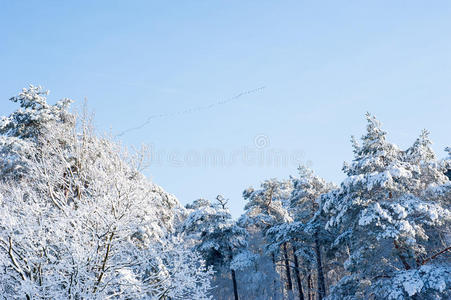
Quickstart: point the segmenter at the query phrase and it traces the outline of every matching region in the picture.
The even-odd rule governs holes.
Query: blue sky
[[[364,113],[369,110],[380,119],[389,133],[389,139],[402,147],[408,147],[424,127],[429,129],[438,155],[444,156],[443,148],[450,143],[451,121],[451,1],[126,1],[5,1],[0,2],[0,115],[6,115],[16,108],[8,99],[29,83],[40,84],[51,90],[50,103],[67,96],[80,103],[86,98],[90,109],[95,113],[95,123],[99,131],[110,131],[114,134],[143,123],[149,116],[184,111],[192,108],[212,106],[207,109],[153,119],[143,128],[129,132],[120,138],[126,146],[147,144],[159,160],[150,165],[147,176],[186,203],[200,197],[213,198],[220,193],[230,198],[233,214],[237,217],[244,205],[241,195],[243,189],[271,177],[285,178],[295,174],[298,162],[309,164],[318,174],[331,181],[339,182],[343,177],[341,170],[343,162],[352,158],[349,135],[361,136],[365,127]],[[214,104],[259,87],[265,88],[222,105]],[[214,164],[205,160],[212,153],[225,157],[225,163]],[[273,160],[274,155],[288,159],[282,163]]]

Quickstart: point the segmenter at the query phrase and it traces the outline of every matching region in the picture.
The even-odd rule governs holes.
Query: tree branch
[[[451,246],[449,247],[448,247],[436,253],[428,258],[424,259],[420,264],[420,265],[424,265],[425,264],[431,260],[435,259],[435,258],[444,253],[451,250]]]
[[[26,280],[25,274],[23,272],[21,268],[18,264],[13,254],[12,243],[12,239],[13,238],[9,237],[9,243],[8,254],[10,258],[13,265],[13,268],[18,272],[22,279],[22,280]]]
[[[99,276],[95,287],[94,288],[93,292],[95,293],[105,273],[105,271],[106,263],[109,257],[111,246],[112,240],[114,236],[114,232],[112,232],[109,238],[105,255],[102,263],[100,275]]]

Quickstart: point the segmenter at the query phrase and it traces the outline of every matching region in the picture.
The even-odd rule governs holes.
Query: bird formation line
[[[232,102],[244,96],[265,90],[266,86],[261,87],[250,90],[244,91],[230,98],[219,101],[208,105],[193,107],[183,110],[171,112],[152,115],[147,118],[146,121],[139,125],[125,130],[116,135],[116,137],[120,137],[132,131],[138,130],[144,127],[149,124],[152,120],[160,118],[170,117],[180,115],[189,114],[205,110],[211,109],[215,107],[220,105],[224,105]]]

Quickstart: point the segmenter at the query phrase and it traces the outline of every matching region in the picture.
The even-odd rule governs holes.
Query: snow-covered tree
[[[67,111],[72,100],[68,99],[63,99],[59,101],[54,105],[48,104],[46,100],[48,92],[37,86],[30,85],[29,88],[24,88],[20,94],[9,100],[20,104],[20,108],[7,117],[3,116],[0,119],[0,178],[5,179],[9,177],[16,177],[26,172],[26,165],[23,159],[31,157],[30,151],[36,151],[39,147],[39,138],[43,130],[48,130],[50,127],[69,130],[74,126],[74,116]],[[64,139],[59,142],[64,143]]]
[[[266,252],[271,258],[274,265],[275,274],[277,274],[277,264],[279,260],[283,261],[284,273],[286,284],[286,292],[289,298],[293,298],[293,285],[291,272],[289,246],[287,242],[281,243],[272,239],[267,234],[273,227],[293,221],[290,215],[289,210],[290,205],[289,201],[293,188],[291,180],[280,181],[276,179],[271,179],[263,182],[260,189],[256,190],[249,188],[243,192],[243,198],[248,201],[245,206],[245,212],[239,220],[240,224],[248,228],[255,228],[261,231],[264,237]],[[277,290],[277,279],[274,279],[273,284],[275,292]],[[273,298],[278,297],[276,292]]]
[[[449,261],[443,260],[449,248],[449,239],[442,234],[449,230],[451,217],[449,209],[431,197],[432,189],[438,193],[436,188],[448,185],[447,178],[437,172],[435,157],[428,146],[427,134],[424,132],[413,146],[404,152],[386,140],[386,133],[381,129],[380,124],[373,116],[367,114],[368,125],[366,135],[362,137],[362,146],[354,142],[354,161],[349,165],[345,165],[344,170],[348,176],[342,183],[340,189],[334,190],[323,196],[323,212],[329,216],[326,228],[340,230],[334,245],[350,253],[344,265],[349,273],[332,290],[328,299],[405,299],[409,297],[418,297],[422,299],[437,299],[433,297],[449,297],[449,281],[443,280],[433,281],[432,272],[439,278],[446,278],[445,270],[449,270]],[[404,279],[405,283],[400,285]]]
[[[312,170],[304,166],[300,166],[298,169],[299,173],[299,177],[292,177],[293,185],[293,190],[290,199],[290,204],[291,208],[290,211],[295,221],[299,221],[306,223],[311,219],[319,208],[318,197],[322,194],[327,192],[334,187],[334,186],[315,174]]]
[[[223,196],[217,196],[217,203],[213,204],[209,200],[201,199],[197,200],[186,206],[189,212],[188,216],[182,225],[181,231],[190,236],[194,242],[196,250],[202,254],[208,265],[213,267],[218,275],[225,271],[230,272],[233,285],[234,300],[238,300],[238,287],[236,275],[236,271],[244,268],[252,264],[253,257],[247,250],[247,233],[245,229],[237,225],[232,218]]]
[[[289,204],[287,200],[289,199],[292,191],[292,184],[290,180],[283,181],[279,181],[276,179],[265,180],[261,185],[261,189],[255,190],[251,187],[243,192],[243,198],[248,201],[245,206],[245,213],[242,217],[241,223],[248,225],[252,224],[264,229],[268,229],[272,226],[278,223],[291,222],[292,218],[288,211]]]
[[[313,171],[304,166],[299,166],[299,177],[291,178],[292,182],[293,188],[289,201],[290,205],[289,212],[294,221],[282,223],[268,230],[267,235],[270,247],[277,249],[291,243],[293,251],[294,272],[298,287],[299,296],[300,300],[305,298],[314,299],[313,276],[313,268],[317,269],[318,295],[320,300],[325,294],[325,286],[321,247],[330,242],[330,235],[325,232],[323,228],[325,224],[324,219],[319,213],[320,201],[320,195],[327,192],[335,186],[325,182],[325,180],[315,175]],[[301,278],[301,273],[306,279],[308,294],[304,295]]]
[[[429,137],[429,133],[427,130],[423,130],[413,145],[404,152],[403,160],[409,164],[409,169],[411,176],[409,179],[409,192],[420,196],[428,187],[447,183],[449,179],[446,175],[447,167],[447,159],[441,162],[437,160],[434,152],[431,147],[432,143]]]
[[[47,104],[43,92],[39,89],[32,87],[13,99],[20,99],[22,107],[8,118],[3,118],[2,128],[10,128],[2,131],[4,143],[0,146],[0,152],[4,154],[0,160],[8,175],[0,186],[0,294],[7,298],[52,299],[182,299],[190,298],[208,299],[211,272],[206,269],[202,259],[173,236],[173,229],[183,209],[175,198],[147,180],[140,172],[145,156],[141,153],[131,154],[107,137],[96,137],[87,123],[81,122],[81,131],[77,130],[75,116],[66,111],[66,106],[51,106]],[[14,153],[10,149],[20,149]]]

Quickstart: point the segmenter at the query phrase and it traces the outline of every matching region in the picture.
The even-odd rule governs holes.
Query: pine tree
[[[245,213],[240,220],[240,224],[249,227],[255,227],[262,230],[264,237],[273,227],[293,221],[289,213],[289,200],[292,190],[292,183],[290,180],[282,181],[275,179],[271,179],[263,182],[260,190],[248,189],[243,192],[243,197],[248,201],[245,207]],[[290,258],[288,246],[285,242],[281,243],[271,240],[267,235],[265,240],[267,252],[272,258],[275,267],[279,256],[283,262],[285,272],[286,288],[289,299],[293,298],[293,286],[291,272]],[[274,289],[276,289],[276,279],[274,282]]]
[[[252,257],[247,250],[247,233],[245,229],[237,225],[233,219],[226,205],[226,199],[221,195],[217,197],[217,203],[213,205],[210,201],[203,199],[197,200],[187,206],[189,213],[186,219],[182,225],[181,231],[190,236],[195,244],[195,249],[201,253],[209,266],[212,266],[215,271],[220,274],[224,269],[229,270],[232,279],[234,298],[238,300],[238,285],[236,275],[236,271],[244,268],[252,263]]]
[[[325,224],[324,218],[319,215],[320,199],[320,195],[327,192],[335,186],[328,184],[321,178],[317,176],[308,168],[301,166],[299,169],[299,178],[291,178],[292,182],[293,188],[289,201],[290,205],[289,212],[294,221],[277,225],[268,230],[267,235],[270,247],[277,249],[282,245],[291,244],[293,249],[293,260],[295,264],[294,272],[298,287],[299,298],[304,300],[304,294],[300,277],[300,272],[311,279],[314,267],[316,266],[318,282],[318,296],[321,300],[325,295],[325,284],[321,250],[321,246],[326,244],[327,237],[330,239],[329,235],[324,232],[323,228]],[[299,267],[298,258],[302,260],[302,269]]]
[[[29,158],[32,151],[36,152],[42,145],[40,139],[41,135],[50,128],[58,128],[59,131],[64,131],[69,132],[75,125],[75,116],[67,111],[72,101],[66,98],[59,101],[54,105],[48,104],[46,100],[49,92],[44,90],[39,86],[30,85],[28,89],[24,88],[20,94],[9,100],[20,104],[20,108],[7,117],[4,116],[0,118],[0,178],[4,179],[11,178],[16,178],[22,175],[28,170],[23,158]],[[58,141],[62,144],[65,144],[64,136],[62,136],[63,140]]]
[[[329,216],[326,228],[338,230],[339,234],[335,240],[335,246],[350,253],[344,265],[350,275],[344,277],[333,289],[328,299],[367,299],[371,297],[378,299],[402,299],[409,296],[424,297],[447,297],[446,288],[450,283],[445,279],[450,266],[441,266],[440,258],[427,253],[436,253],[437,245],[430,245],[429,240],[437,240],[435,236],[450,226],[450,211],[425,193],[429,188],[446,183],[443,177],[430,176],[432,170],[434,175],[436,170],[430,166],[436,164],[433,153],[428,147],[427,134],[423,133],[419,140],[408,150],[404,152],[394,145],[386,141],[386,134],[380,127],[380,123],[372,116],[367,114],[368,125],[366,135],[362,137],[362,146],[354,143],[354,159],[351,165],[345,165],[344,169],[348,177],[343,181],[339,190],[334,190],[323,196],[324,202],[323,212]],[[438,282],[431,281],[432,272],[436,272]],[[399,278],[405,278],[405,284],[400,284]],[[441,245],[439,250],[446,249],[446,245]],[[438,258],[433,262],[428,257]],[[433,267],[427,263],[438,264]]]

